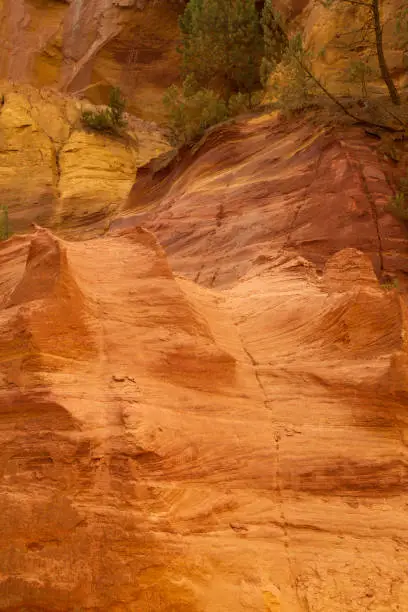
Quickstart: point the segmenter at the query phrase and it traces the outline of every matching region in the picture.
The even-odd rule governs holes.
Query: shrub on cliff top
[[[259,15],[254,0],[190,0],[179,20],[181,35],[181,45],[179,50],[182,56],[183,77],[191,76],[200,88],[209,88],[218,92],[227,101],[232,93],[241,92],[249,93],[260,88],[259,68],[263,52],[263,38]]]
[[[195,87],[191,85],[191,80],[186,79],[181,89],[174,85],[167,90],[163,100],[172,136],[173,143],[176,145],[182,145],[195,140],[203,134],[207,128],[226,119],[228,115],[228,109],[225,101],[220,98],[220,96],[210,89],[200,89],[197,91]]]
[[[110,95],[109,104],[106,109],[99,111],[83,111],[81,118],[83,123],[88,127],[97,131],[116,132],[121,128],[126,127],[127,123],[123,116],[126,105],[125,100],[123,99],[119,88],[112,88]]]

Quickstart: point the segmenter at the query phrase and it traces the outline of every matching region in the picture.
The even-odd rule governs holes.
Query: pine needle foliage
[[[260,73],[262,85],[266,86],[269,76],[276,68],[281,61],[288,47],[289,41],[285,29],[285,23],[280,13],[275,9],[271,0],[265,0],[264,7],[262,12],[261,23],[263,31],[264,45],[264,54],[261,65],[261,71]]]
[[[205,88],[198,89],[191,76],[184,81],[183,88],[179,88],[174,85],[169,88],[166,93],[163,100],[166,111],[173,144],[178,146],[197,140],[205,131],[209,127],[224,120],[228,117],[228,108],[226,103],[217,93],[212,90]]]
[[[242,92],[249,93],[260,88],[259,69],[263,53],[263,39],[259,16],[254,0],[190,0],[179,20],[181,35],[181,44],[179,50],[182,57],[182,69],[184,77],[191,76],[197,84],[198,89],[208,87],[218,92],[227,101],[232,93]]]

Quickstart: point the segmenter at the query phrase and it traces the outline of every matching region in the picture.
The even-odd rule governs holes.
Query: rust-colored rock
[[[408,520],[407,515],[408,455],[407,306],[397,291],[380,288],[365,254],[347,249],[328,259],[322,279],[313,263],[285,248],[259,259],[229,290],[215,291],[174,276],[154,235],[140,228],[122,230],[94,241],[67,243],[38,227],[32,235],[14,237],[0,244],[0,468],[0,609],[6,611],[30,609],[66,612],[77,609],[101,611],[266,612],[348,612],[402,610],[408,608],[407,571]]]
[[[168,253],[173,269],[207,286],[229,286],[255,266],[286,251],[302,255],[322,269],[329,256],[344,248],[359,249],[369,255],[378,278],[385,272],[403,277],[408,270],[408,246],[405,226],[384,209],[392,194],[394,164],[378,151],[378,141],[365,135],[361,128],[339,127],[316,127],[310,118],[285,122],[272,114],[250,119],[244,119],[213,131],[198,149],[184,153],[164,167],[156,169],[154,164],[139,170],[138,178],[129,197],[127,216],[112,223],[112,227],[141,223],[155,232]],[[138,213],[132,219],[132,207]]]
[[[340,251],[330,258],[325,267],[324,276],[325,285],[330,290],[339,292],[352,289],[361,286],[378,288],[378,280],[373,270],[370,260],[356,249],[349,248]]]

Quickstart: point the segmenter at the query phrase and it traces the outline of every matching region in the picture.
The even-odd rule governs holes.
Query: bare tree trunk
[[[392,78],[385,58],[383,44],[383,36],[381,23],[379,9],[379,0],[372,0],[371,8],[373,13],[378,61],[382,77],[387,86],[391,100],[396,105],[400,105],[401,101],[400,97]]]

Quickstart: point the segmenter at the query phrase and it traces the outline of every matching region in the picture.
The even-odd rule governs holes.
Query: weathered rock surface
[[[173,275],[153,234],[137,228],[93,241],[65,243],[44,229],[0,243],[0,527],[0,610],[202,611],[347,612],[403,610],[408,606],[408,526],[407,307],[397,292],[380,289],[366,255],[345,249],[329,260],[321,279],[310,262],[285,250],[261,261],[231,290],[215,292]]]
[[[393,193],[395,164],[382,153],[381,142],[364,135],[364,130],[355,128],[318,127],[303,119],[288,123],[273,116],[263,116],[252,119],[244,119],[213,131],[197,151],[188,152],[161,169],[155,170],[155,162],[140,170],[129,199],[127,216],[112,222],[112,228],[140,223],[155,232],[166,251],[175,270],[202,284],[209,286],[228,286],[240,278],[258,262],[287,250],[305,257],[322,268],[328,257],[345,247],[357,248],[368,254],[379,278],[385,272],[397,275],[403,281],[408,271],[408,253],[406,227],[383,209]]]
[[[358,129],[312,126],[301,119],[289,124],[270,116],[245,119],[213,131],[198,149],[183,154],[167,166],[159,156],[170,148],[158,129],[132,117],[129,139],[106,138],[80,128],[81,102],[53,91],[2,82],[5,104],[0,109],[0,187],[14,231],[24,230],[32,220],[58,228],[60,236],[89,238],[104,231],[107,219],[125,207],[128,215],[113,221],[109,235],[90,241],[68,243],[43,228],[0,244],[0,611],[102,612],[401,612],[408,609],[408,315],[405,297],[378,283],[396,276],[404,288],[408,256],[406,228],[385,211],[397,171],[385,149]],[[85,95],[95,102],[105,101],[111,84],[119,84],[138,115],[159,119],[162,90],[176,78],[176,18],[184,3],[147,0],[3,0],[0,4],[0,76]],[[344,67],[344,57],[334,48],[337,26],[318,4],[282,2],[304,25],[310,47],[328,46],[321,70],[336,77]],[[399,75],[400,51],[392,54],[394,74]]]
[[[2,194],[2,203],[8,206],[12,231],[16,232],[27,229],[32,220],[48,225],[59,226],[63,224],[65,230],[85,226],[88,233],[97,228],[100,234],[111,213],[120,210],[126,202],[135,178],[138,167],[170,147],[157,128],[140,120],[130,118],[129,135],[125,138],[108,137],[85,131],[80,121],[81,103],[77,100],[47,90],[39,91],[29,86],[17,86],[3,81],[0,91],[5,97],[4,105],[0,107],[0,187]]]
[[[164,88],[176,80],[178,71],[177,36],[177,17],[185,2],[177,0],[78,0],[66,1],[3,0],[0,5],[0,78],[27,82],[38,87],[53,87],[70,92],[84,92],[94,103],[107,103],[109,89],[113,84],[120,86],[131,103],[131,110],[147,119],[152,120],[163,116],[161,101]]]
[[[3,0],[0,4],[0,78],[26,82],[38,87],[51,87],[73,93],[81,93],[95,103],[107,103],[109,90],[112,85],[120,85],[130,103],[130,110],[143,118],[156,121],[163,118],[162,97],[164,89],[179,78],[179,57],[176,51],[178,37],[177,19],[185,4],[184,0]],[[322,3],[308,0],[277,0],[276,6],[304,31],[305,44],[317,55],[316,69],[333,88],[345,92],[350,88],[360,95],[359,86],[345,82],[345,70],[352,59],[359,59],[362,47],[353,32],[367,20],[363,9],[357,5],[334,4],[334,9],[325,9]],[[406,85],[406,56],[395,35],[395,15],[404,0],[385,0],[381,5],[387,58],[394,76],[402,85]],[[374,91],[384,90],[384,84],[377,78]],[[375,57],[369,60],[373,70],[379,72]]]
[[[361,82],[349,78],[348,71],[352,62],[365,61],[372,71],[367,81],[373,81],[368,87],[370,94],[386,92],[385,83],[381,80],[375,48],[375,39],[366,26],[370,13],[360,5],[340,1],[332,3],[332,8],[325,8],[321,2],[307,2],[303,11],[298,18],[304,32],[304,40],[307,47],[315,55],[314,67],[317,74],[323,75],[325,83],[334,91],[345,93],[349,91],[356,95],[363,95]],[[388,66],[397,84],[405,88],[408,84],[406,69],[407,56],[396,30],[396,16],[398,11],[406,6],[405,0],[383,0],[380,4],[384,46]]]

